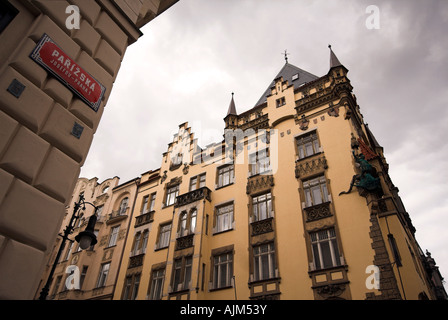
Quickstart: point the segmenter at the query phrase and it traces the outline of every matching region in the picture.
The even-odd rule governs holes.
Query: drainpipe
[[[199,288],[199,278],[201,266],[202,249],[202,240],[204,231],[205,215],[205,202],[206,198],[204,194],[203,205],[202,222],[200,238],[199,250],[199,254],[197,272],[197,282],[195,290],[196,290],[196,294],[198,294]],[[205,188],[204,191],[206,190]]]
[[[129,231],[133,216],[136,200],[138,193],[138,185],[140,181],[140,179],[136,179],[134,183],[136,184],[136,189],[131,212],[129,219],[129,224],[126,232],[125,239],[122,250],[120,258],[120,264],[119,264],[114,283],[114,289],[112,294],[112,298],[114,296],[119,274],[120,272],[123,259],[123,257],[128,239]]]

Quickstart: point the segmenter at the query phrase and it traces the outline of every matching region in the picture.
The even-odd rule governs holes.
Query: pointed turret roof
[[[336,56],[332,49],[331,50],[331,45],[329,45],[330,53],[330,69],[334,67],[341,66],[342,66],[341,62],[339,60]]]
[[[289,84],[293,84],[295,89],[304,84],[315,80],[320,78],[316,76],[289,63],[287,61],[280,71],[275,77],[263,94],[257,102],[255,106],[258,106],[266,101],[267,97],[271,95],[271,89],[274,85],[277,78],[283,77],[283,80],[287,80]]]
[[[233,97],[234,93],[232,91],[232,96],[230,104],[228,109],[227,116],[232,115],[237,115],[234,99]]]

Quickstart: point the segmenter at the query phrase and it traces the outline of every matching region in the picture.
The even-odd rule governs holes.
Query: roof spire
[[[288,63],[288,60],[287,55],[289,55],[289,52],[288,54],[286,48],[284,52],[285,53],[282,53],[284,56],[286,63]]]
[[[331,48],[331,45],[328,45],[328,46],[330,50],[330,69],[334,67],[340,66],[342,65],[334,53]]]
[[[237,115],[236,109],[233,97],[234,95],[233,91],[232,94],[232,96],[230,104],[228,109],[227,116],[230,115]]]

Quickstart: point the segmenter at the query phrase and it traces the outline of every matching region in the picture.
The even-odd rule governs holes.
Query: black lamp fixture
[[[85,231],[79,233],[74,239],[78,242],[81,249],[84,250],[97,243],[97,241],[96,237],[94,233],[94,229],[97,219],[97,217],[95,213],[94,215],[90,216],[87,226],[85,230]]]
[[[93,215],[90,217],[85,231],[79,233],[74,239],[78,242],[81,249],[84,250],[97,243],[97,240],[94,231],[95,224],[97,220],[97,211],[98,207],[84,200],[84,195],[80,193],[78,202],[75,202],[74,207],[73,213],[69,223],[65,229],[63,234],[59,234],[63,240],[62,241],[54,262],[46,283],[42,289],[38,300],[46,300],[55,270],[61,255],[64,249],[66,241],[74,242],[74,240],[69,239],[69,235],[73,233],[74,227],[76,222],[81,216],[79,211],[86,209],[85,205],[88,204],[94,207],[95,211]]]

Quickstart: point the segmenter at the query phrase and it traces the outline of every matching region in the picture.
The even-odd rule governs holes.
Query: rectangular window
[[[88,267],[89,266],[83,266],[80,277],[80,284],[79,282],[80,289],[82,289],[85,278],[87,273]]]
[[[149,233],[147,229],[142,232],[137,232],[134,238],[134,242],[133,247],[131,251],[131,256],[140,255],[140,254],[144,254],[146,253],[146,249]]]
[[[163,225],[160,226],[159,235],[159,239],[157,247],[159,249],[164,248],[169,246],[170,237],[171,227],[171,223]]]
[[[179,258],[174,260],[173,275],[173,291],[178,291],[183,290],[188,288],[190,284],[192,271],[192,255],[187,257]]]
[[[285,99],[285,97],[281,97],[283,98],[280,98],[276,100],[276,104],[277,108],[282,106],[286,104]]]
[[[270,165],[269,150],[270,149],[266,148],[264,149],[256,152],[249,155],[249,172],[250,176],[267,172],[271,170]]]
[[[233,216],[234,206],[233,201],[232,203],[221,206],[216,209],[216,229],[215,227],[216,232],[220,232],[232,229],[233,221]]]
[[[270,243],[264,244],[253,247],[254,265],[254,281],[270,279],[276,277],[276,264],[274,243]]]
[[[401,258],[396,241],[393,235],[392,234],[388,234],[388,239],[390,247],[391,247],[394,258],[394,261],[398,267],[402,266],[401,259]]]
[[[110,232],[108,247],[115,246],[117,241],[119,230],[120,226],[116,226],[111,229],[111,234]]]
[[[74,242],[70,242],[69,246],[66,252],[66,255],[63,261],[65,261],[69,260],[71,254],[73,249]]]
[[[98,222],[101,218],[103,209],[104,209],[104,205],[102,205],[98,207],[96,212],[98,219],[97,217]]]
[[[271,193],[269,192],[267,193],[252,197],[252,222],[259,221],[272,217],[272,210]]]
[[[327,188],[325,176],[321,176],[316,178],[309,180],[303,182],[303,186],[304,190],[306,207],[317,205],[329,201],[328,191]]]
[[[127,276],[125,280],[124,290],[122,298],[122,300],[128,300],[129,298],[129,293],[131,292],[132,288],[132,276]]]
[[[218,255],[213,257],[213,288],[216,289],[231,286],[231,283],[233,275],[233,254],[231,252]]]
[[[106,285],[106,282],[110,266],[110,263],[106,263],[106,264],[101,265],[100,272],[99,274],[97,283],[96,288],[103,287]]]
[[[201,188],[205,186],[206,176],[205,172],[204,174],[199,175],[191,178],[190,181],[189,191],[193,191],[197,189]]]
[[[198,176],[197,178],[197,176],[190,178],[190,182],[189,191],[193,191],[197,189]]]
[[[315,154],[320,153],[320,147],[316,131],[313,132],[308,134],[302,135],[296,138],[296,143],[298,155],[299,159],[300,159],[311,156]]]
[[[149,200],[149,195],[145,196],[144,195],[142,208],[141,210],[141,214],[145,214],[147,212]]]
[[[156,193],[152,193],[150,196],[149,208],[149,212],[153,211],[154,209],[155,202],[156,198]]]
[[[126,277],[122,300],[134,300],[136,299],[139,287],[140,279],[140,274],[133,275],[135,276],[130,275]]]
[[[165,206],[169,206],[175,203],[177,197],[179,192],[179,186],[177,183],[177,185],[169,187],[168,186],[167,192]]]
[[[222,187],[233,183],[234,181],[234,165],[226,165],[226,166],[218,168],[217,177],[218,175],[217,187]]]
[[[310,233],[312,249],[314,264],[316,270],[328,268],[337,266],[341,265],[341,260],[338,248],[335,230],[334,228],[328,229]]]
[[[134,281],[132,289],[132,293],[130,298],[131,300],[135,300],[136,299],[139,287],[140,279],[140,274],[136,274],[134,277]]]
[[[162,298],[162,294],[164,277],[165,269],[160,269],[158,270],[154,270],[152,273],[152,277],[151,284],[149,300],[159,300]]]

